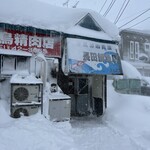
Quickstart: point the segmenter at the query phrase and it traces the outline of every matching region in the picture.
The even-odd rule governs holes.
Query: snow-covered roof
[[[137,68],[140,69],[150,69],[150,67],[149,63],[139,62],[128,62]]]
[[[31,53],[23,51],[19,50],[21,51],[16,50],[18,51],[14,50],[2,49],[0,49],[0,54],[6,55],[10,55],[21,56],[26,56],[30,57],[33,55]]]
[[[142,34],[150,36],[150,30],[146,30],[132,29],[123,29],[125,30],[121,30],[120,33],[123,32],[134,33],[139,34],[141,34],[144,35]]]
[[[27,84],[41,84],[42,82],[42,80],[41,79],[37,79],[33,74],[28,75],[26,74],[15,74],[11,77],[10,82],[10,83],[14,83]]]
[[[104,31],[97,31],[94,36],[92,35],[94,34],[93,30],[89,30],[87,35],[85,34],[83,35],[88,37],[94,37],[99,39],[112,40],[118,40],[118,30],[116,26],[107,20],[99,14],[91,10],[85,9],[69,8],[65,8],[53,6],[49,4],[44,3],[37,0],[25,0],[27,1],[21,0],[6,0],[1,2],[0,17],[0,22],[8,23],[18,25],[31,26],[39,28],[44,29],[54,30],[66,33],[74,34],[76,33],[76,29],[77,28],[73,29],[76,25],[82,18],[88,14],[89,14],[93,17],[103,30]],[[82,30],[81,29],[80,34],[81,36],[86,31]],[[78,31],[77,36],[79,33]]]
[[[84,28],[79,26],[76,26],[69,28],[66,33],[78,35],[80,36],[82,33],[82,36],[88,37],[86,36],[93,38],[101,39],[105,39],[109,41],[113,40],[112,39],[109,35],[103,32],[100,33],[97,31],[92,30],[92,31],[86,28]]]

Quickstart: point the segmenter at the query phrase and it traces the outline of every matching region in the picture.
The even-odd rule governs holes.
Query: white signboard
[[[112,44],[96,42],[88,40],[71,38],[68,38],[67,41],[67,48],[68,62],[69,72],[72,73],[94,74],[122,74],[122,70],[121,65],[120,58],[117,51],[118,51],[118,45],[114,44]]]

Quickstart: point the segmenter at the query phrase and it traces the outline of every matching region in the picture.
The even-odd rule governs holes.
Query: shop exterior
[[[22,68],[26,68],[21,66],[19,70],[17,70],[16,64],[19,60],[22,62],[25,59],[11,59],[14,65],[9,68],[8,72],[3,70],[4,63],[5,51],[10,52],[8,56],[18,57],[22,51],[26,60],[21,64],[26,65],[29,74],[34,72],[36,78],[42,77],[43,87],[47,81],[57,86],[56,89],[61,89],[64,94],[68,95],[71,99],[71,116],[86,116],[92,114],[99,116],[102,115],[107,107],[107,75],[121,75],[122,71],[119,53],[118,50],[118,44],[117,33],[112,33],[115,29],[111,23],[106,21],[97,14],[96,13],[83,10],[68,10],[66,11],[62,10],[59,18],[45,22],[43,19],[43,24],[45,23],[45,28],[39,24],[39,26],[36,24],[31,25],[30,23],[25,26],[21,23],[17,26],[14,21],[11,24],[3,22],[0,23],[0,50],[2,51],[1,56],[1,66],[0,71],[1,85],[4,78],[10,77]],[[47,16],[49,18],[51,14],[48,8],[49,16],[46,14],[41,14],[38,16],[44,15],[40,19]],[[43,54],[45,58],[39,57],[39,53]],[[59,21],[59,20],[62,20],[62,26]],[[61,16],[65,14],[65,19]],[[59,96],[59,100],[64,99]],[[58,61],[55,63],[54,59]],[[35,21],[33,16],[33,22]]]
[[[51,70],[46,67],[48,63],[53,61],[51,59],[61,58],[61,36],[59,32],[39,29],[33,27],[29,27],[4,23],[0,23],[0,89],[1,87],[0,95],[0,99],[5,99],[10,100],[10,115],[15,118],[19,118],[21,113],[27,116],[34,114],[40,109],[43,114],[43,91],[48,78],[46,73]],[[34,74],[34,77],[31,75]]]
[[[16,63],[17,64],[20,62],[18,61],[22,61],[22,63],[26,63],[28,61],[26,60],[25,56],[31,56],[35,57],[38,53],[42,53],[47,57],[56,58],[54,57],[60,58],[61,56],[61,37],[60,33],[55,31],[43,30],[32,27],[29,27],[17,25],[13,25],[4,23],[0,23],[0,40],[1,60],[1,70],[0,75],[3,76],[12,75],[13,72],[17,71]],[[9,71],[7,74],[7,70],[3,70],[6,68],[5,65],[5,64],[7,64],[2,61],[8,61],[2,57],[2,50],[5,56],[5,58],[8,54],[13,56],[16,55],[23,55],[24,57],[25,58],[22,58],[17,60],[13,57],[10,68],[9,67]],[[21,66],[21,62],[19,65],[20,67],[19,69],[21,69],[21,67],[24,69],[30,71],[29,68],[29,64],[25,65],[25,69],[24,67]],[[22,54],[21,53],[21,52],[25,52]],[[12,50],[12,54],[11,52]]]
[[[107,107],[107,75],[122,74],[121,64],[119,56],[117,52],[118,51],[118,47],[117,43],[113,42],[104,41],[102,42],[101,40],[97,41],[93,39],[87,39],[86,37],[82,38],[81,37],[73,38],[69,35],[66,39],[66,45],[63,52],[62,63],[62,72],[64,73],[59,73],[58,83],[64,92],[70,96],[72,105],[71,110],[72,115],[83,115],[96,114],[97,116],[102,115]]]
[[[35,58],[38,53],[42,52],[46,58],[58,58],[60,63],[59,66],[61,66],[57,74],[58,84],[64,93],[71,97],[71,111],[72,115],[86,115],[93,114],[102,115],[105,110],[107,106],[107,92],[106,81],[107,75],[122,74],[120,59],[118,53],[118,47],[117,43],[113,42],[91,39],[93,38],[87,39],[87,37],[80,37],[74,38],[73,36],[64,34],[57,32],[37,29],[32,27],[28,27],[18,26],[2,23],[1,22],[0,41],[0,47],[2,52],[1,55],[1,80],[12,76],[15,72],[24,71],[32,72],[34,70],[35,74],[38,76],[37,70],[32,65],[36,63],[31,63],[31,59],[29,62],[29,58]],[[9,68],[5,66],[10,62]],[[10,70],[5,70],[5,68],[8,69]],[[21,51],[23,53],[21,56]]]

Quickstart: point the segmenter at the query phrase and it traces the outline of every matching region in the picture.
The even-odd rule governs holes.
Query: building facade
[[[140,30],[134,30],[126,29],[128,30],[124,30],[120,31],[121,40],[120,45],[120,54],[122,59],[129,62],[138,69],[143,76],[150,76],[150,31],[148,32]]]
[[[32,56],[26,58],[26,60],[30,60],[28,72],[30,74],[34,73],[36,78],[41,78],[43,82],[43,88],[46,82],[51,90],[54,84],[56,89],[61,90],[59,93],[49,92],[48,97],[45,101],[56,100],[63,102],[64,98],[62,94],[68,95],[71,100],[71,115],[87,115],[94,114],[98,116],[103,114],[107,106],[107,88],[106,83],[107,75],[121,75],[122,71],[120,57],[118,53],[119,33],[117,27],[102,17],[98,13],[88,10],[55,8],[54,6],[49,6],[42,3],[39,5],[35,4],[30,11],[35,12],[28,15],[22,1],[21,3],[17,1],[17,9],[14,5],[16,4],[13,0],[13,4],[10,0],[6,0],[10,2],[6,4],[6,9],[0,10],[0,44],[1,56],[0,54],[1,62],[0,75],[2,77],[0,84],[2,86],[3,79],[7,75],[6,72],[9,68],[9,78],[13,74],[19,71],[18,69],[20,65],[20,58],[12,58],[13,63],[9,62],[4,53],[10,51],[9,56],[15,53],[26,52]],[[11,5],[11,9],[7,12],[7,4]],[[11,68],[5,67],[8,64],[12,64]],[[13,16],[14,20],[10,20],[9,16]],[[19,13],[21,17],[21,21],[18,15]],[[42,13],[38,10],[44,10]],[[18,24],[16,20],[20,20]],[[54,60],[58,60],[56,64]],[[39,57],[40,53],[43,55]],[[20,68],[26,68],[21,66]],[[9,80],[7,84],[10,84]],[[60,105],[58,105],[59,111]],[[25,1],[24,5],[26,5]]]

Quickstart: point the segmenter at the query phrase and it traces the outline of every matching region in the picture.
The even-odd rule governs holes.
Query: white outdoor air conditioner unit
[[[29,116],[37,113],[39,109],[40,106],[36,105],[29,105],[25,106],[12,106],[11,111],[11,116],[14,118],[20,118],[22,116]]]
[[[39,102],[41,101],[41,89],[40,84],[11,84],[11,95],[12,103],[24,103]]]

